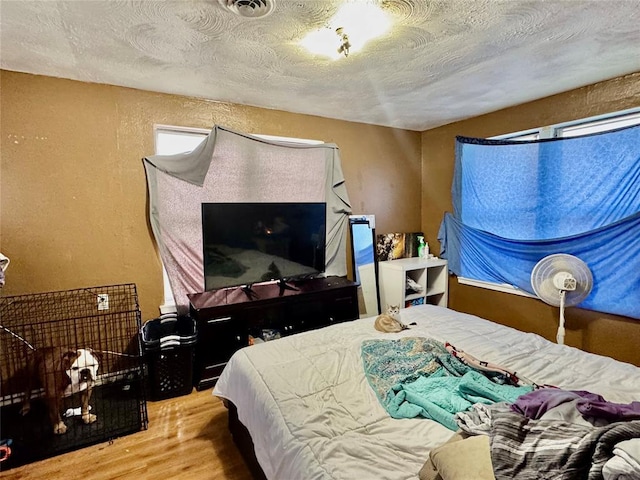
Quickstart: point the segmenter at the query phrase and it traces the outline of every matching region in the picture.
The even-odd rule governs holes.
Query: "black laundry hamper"
[[[148,377],[149,399],[154,400],[160,400],[185,395],[191,393],[193,388],[193,365],[195,353],[195,345],[197,341],[197,332],[195,320],[188,316],[179,316],[175,314],[166,314],[146,322],[141,329],[142,343],[148,370]]]

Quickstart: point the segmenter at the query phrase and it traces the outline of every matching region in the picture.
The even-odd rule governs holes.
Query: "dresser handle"
[[[205,371],[206,370],[209,370],[225,366],[227,362],[222,362],[224,363],[220,363],[209,365],[204,366]]]
[[[207,320],[207,324],[212,324],[229,321],[230,320],[233,318],[229,316],[228,317],[224,317],[212,319]]]

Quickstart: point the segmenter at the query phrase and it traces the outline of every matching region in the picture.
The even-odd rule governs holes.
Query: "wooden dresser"
[[[197,391],[214,385],[231,355],[237,350],[249,344],[249,336],[262,337],[262,329],[275,329],[283,336],[323,327],[339,322],[358,319],[357,284],[342,277],[327,277],[288,283],[296,290],[283,289],[276,283],[255,285],[249,292],[239,287],[216,290],[189,295],[191,315],[197,322],[198,336],[194,369],[194,380]]]

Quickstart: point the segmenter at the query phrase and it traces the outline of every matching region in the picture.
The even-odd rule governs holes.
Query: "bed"
[[[398,333],[381,333],[374,329],[375,317],[359,319],[245,348],[236,352],[230,360],[212,392],[227,402],[232,416],[229,423],[251,436],[244,439],[253,450],[265,478],[283,480],[306,479],[415,479],[429,458],[429,453],[452,439],[453,430],[425,417],[393,419],[378,399],[364,371],[361,349],[365,340],[423,337],[449,343],[477,358],[498,364],[538,384],[548,384],[568,390],[587,391],[602,395],[607,401],[625,404],[640,400],[640,368],[570,347],[555,344],[535,334],[521,332],[474,316],[431,305],[423,305],[401,310],[401,320],[406,324],[416,324]]]

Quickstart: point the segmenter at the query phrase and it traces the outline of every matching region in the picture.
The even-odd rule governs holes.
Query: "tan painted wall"
[[[12,259],[3,296],[131,282],[136,283],[144,319],[153,318],[162,299],[161,269],[148,223],[146,184],[141,158],[154,152],[153,124],[165,124],[209,128],[215,123],[245,132],[319,139],[337,144],[341,150],[343,168],[354,213],[374,213],[377,221],[377,232],[424,230],[433,250],[437,252],[436,235],[443,212],[449,209],[455,135],[485,137],[628,108],[640,105],[640,74],[625,77],[440,128],[419,133],[270,110],[12,72],[0,71],[0,251]],[[554,339],[558,311],[535,300],[460,285],[451,279],[450,306]],[[566,343],[640,365],[640,323],[629,319],[574,309],[568,309]],[[421,198],[420,172],[423,186]]]
[[[3,296],[132,282],[136,284],[144,320],[155,317],[162,302],[162,283],[161,268],[148,222],[146,181],[141,157],[154,154],[153,124],[162,124],[209,128],[216,124],[244,132],[317,139],[337,144],[340,149],[344,174],[354,213],[375,213],[378,231],[417,231],[420,227],[420,133],[197,99],[4,71],[0,71],[1,99],[0,138],[2,142],[0,170],[0,251],[11,259]]]
[[[422,224],[428,240],[438,253],[437,232],[444,213],[452,210],[450,189],[453,175],[454,141],[456,135],[475,137],[488,137],[617,111],[640,106],[640,72],[540,100],[423,132],[422,139],[423,172],[422,215]],[[537,333],[551,340],[555,340],[558,318],[558,309],[533,299],[458,284],[454,276],[450,278],[449,306],[454,309],[471,313],[518,329]],[[640,365],[640,321],[571,307],[566,313],[566,344]]]

